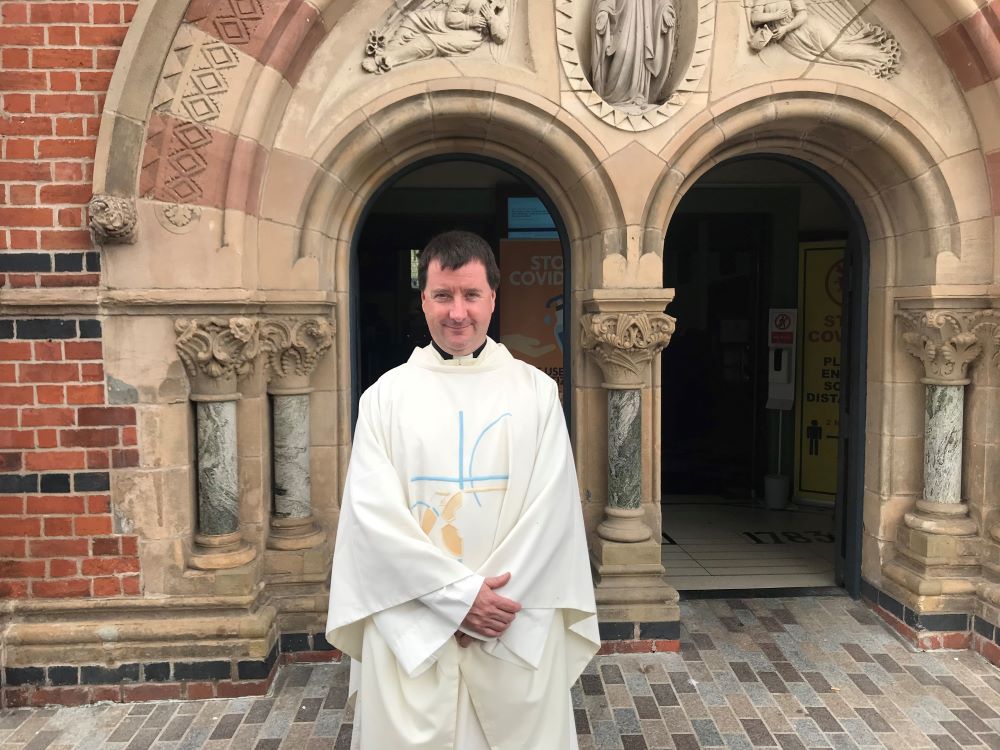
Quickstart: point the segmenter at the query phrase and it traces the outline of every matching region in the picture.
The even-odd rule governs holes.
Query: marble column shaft
[[[310,424],[310,399],[308,394],[292,395],[272,395],[272,405],[274,425],[274,494],[275,516],[282,518],[308,518],[311,513],[311,488],[309,446]]]
[[[926,384],[925,405],[924,490],[923,496],[926,501],[940,503],[961,503],[961,478],[963,449],[964,385],[950,385]]]
[[[608,415],[608,503],[612,508],[639,509],[641,502],[641,392],[637,389],[609,389],[607,393]]]
[[[236,401],[197,401],[198,466],[199,530],[203,535],[210,536],[229,534],[239,530],[239,492],[237,446]]]

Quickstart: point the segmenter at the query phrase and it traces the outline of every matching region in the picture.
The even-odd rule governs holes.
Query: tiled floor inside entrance
[[[832,509],[790,505],[785,510],[767,510],[759,503],[707,496],[668,497],[662,506],[663,520],[662,559],[669,583],[679,591],[698,591],[728,589],[743,590],[770,588],[820,588],[834,586],[834,546]]]
[[[1000,671],[971,651],[919,653],[900,641],[869,609],[845,596],[682,601],[681,653],[614,655],[595,658],[572,691],[581,750],[620,750],[722,748],[779,748],[783,750],[879,748],[918,750],[1000,749]],[[1,750],[223,750],[348,750],[354,716],[347,703],[347,664],[283,666],[269,697],[13,711],[0,714]]]

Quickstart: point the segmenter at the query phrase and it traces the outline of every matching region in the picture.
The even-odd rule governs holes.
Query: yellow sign
[[[562,398],[564,386],[564,284],[564,270],[562,248],[559,240],[532,239],[528,240],[502,240],[500,246],[500,259],[501,283],[499,293],[499,318],[500,340],[514,356],[539,368],[556,380]]]
[[[844,243],[805,243],[800,245],[799,324],[799,384],[796,402],[796,429],[795,494],[799,497],[832,501],[836,497],[841,375],[840,367],[842,327]]]

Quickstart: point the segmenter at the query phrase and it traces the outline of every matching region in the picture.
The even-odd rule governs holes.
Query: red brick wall
[[[0,315],[0,598],[138,595],[141,587],[136,536],[116,533],[110,502],[110,470],[138,465],[134,405],[109,404],[105,384],[101,323],[96,319],[46,317],[42,309],[38,314],[18,316]],[[5,289],[48,287],[92,287],[100,284],[100,255],[87,230],[86,205],[91,196],[96,141],[105,93],[136,2],[0,2],[0,297]]]

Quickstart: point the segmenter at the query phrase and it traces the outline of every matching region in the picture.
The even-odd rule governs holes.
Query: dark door
[[[668,310],[677,320],[677,329],[662,356],[663,380],[663,490],[665,494],[708,494],[749,499],[756,491],[758,453],[764,360],[761,351],[764,317],[761,305],[762,264],[770,238],[770,217],[759,214],[679,214],[672,220],[665,244],[665,285],[676,289],[675,301]]]

